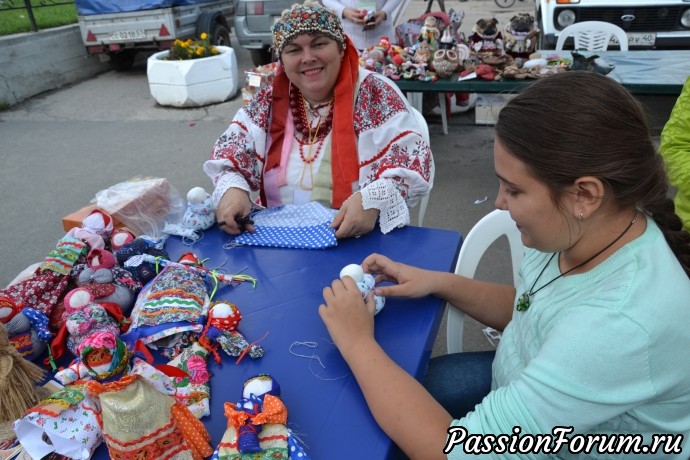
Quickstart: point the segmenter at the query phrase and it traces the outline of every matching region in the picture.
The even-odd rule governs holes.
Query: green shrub
[[[73,2],[62,5],[54,5],[44,1],[47,5],[41,7],[41,0],[31,0],[32,8],[37,27],[40,29],[45,29],[77,23],[77,15],[76,8]],[[25,8],[8,10],[6,9],[0,9],[0,36],[32,31],[29,16]],[[23,0],[13,0],[10,4],[17,6],[23,5]]]

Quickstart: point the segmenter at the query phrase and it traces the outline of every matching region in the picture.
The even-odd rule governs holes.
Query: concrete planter
[[[230,47],[218,46],[220,54],[209,57],[189,60],[175,61],[164,60],[170,51],[158,52],[149,57],[147,63],[147,76],[151,95],[160,105],[178,107],[198,107],[223,102],[235,96],[239,88],[237,59],[234,50]]]

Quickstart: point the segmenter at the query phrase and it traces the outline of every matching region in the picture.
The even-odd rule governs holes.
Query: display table
[[[686,80],[690,75],[690,50],[654,50],[624,51],[612,50],[593,53],[586,52],[587,55],[596,54],[609,65],[615,65],[614,70],[607,75],[619,82],[631,92],[638,95],[679,95]],[[434,82],[426,82],[415,80],[400,80],[394,81],[400,89],[406,92],[413,106],[421,111],[422,93],[451,93],[460,92],[483,93],[517,93],[525,86],[535,81],[534,79],[489,81],[480,79],[457,81],[457,76],[449,79],[440,79]],[[543,57],[557,55],[567,59],[572,57],[570,50],[559,51],[543,50],[539,51]],[[440,98],[443,121],[443,133],[447,134],[447,121],[445,115],[445,98]]]
[[[203,238],[191,246],[183,244],[178,237],[170,237],[165,247],[173,261],[190,250],[202,259],[206,268],[221,268],[222,272],[234,274],[241,272],[257,279],[256,288],[246,282],[219,288],[214,298],[227,300],[236,304],[244,316],[238,328],[250,342],[260,340],[266,356],[255,360],[247,356],[239,363],[221,352],[222,365],[209,358],[209,370],[212,374],[210,395],[211,415],[201,420],[210,432],[213,448],[218,445],[226,428],[223,405],[227,401],[239,401],[244,380],[259,373],[270,373],[281,385],[283,400],[288,410],[288,426],[305,444],[307,453],[314,459],[359,459],[384,460],[394,451],[392,443],[376,424],[353,375],[330,339],[328,332],[318,314],[318,307],[323,302],[322,289],[330,284],[344,266],[351,263],[359,263],[372,252],[378,252],[401,262],[429,269],[453,271],[462,239],[458,232],[408,226],[383,236],[378,229],[360,238],[340,241],[335,248],[313,250],[245,247],[222,248],[231,238],[215,228],[204,232]],[[402,368],[419,379],[423,378],[443,313],[444,303],[436,298],[429,297],[415,300],[387,299],[385,307],[376,318],[376,337],[383,348]],[[97,449],[94,459],[109,458],[104,444]]]

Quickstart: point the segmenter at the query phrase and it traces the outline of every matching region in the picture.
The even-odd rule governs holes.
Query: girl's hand
[[[375,302],[371,294],[364,300],[354,280],[347,275],[343,280],[337,279],[333,281],[331,286],[323,289],[324,304],[319,306],[319,314],[324,322],[336,346],[342,351],[343,347],[367,340],[373,340],[374,334],[374,320]]]
[[[393,296],[416,298],[427,296],[433,292],[434,272],[393,261],[387,257],[379,254],[372,254],[363,261],[362,266],[364,272],[375,275],[377,284],[386,281],[390,282],[395,284],[388,286],[377,286],[374,291],[374,294],[386,297],[395,297]]]
[[[338,211],[333,221],[330,225],[331,228],[337,228],[335,236],[340,239],[351,237],[359,237],[372,231],[375,227],[379,212],[379,210],[374,208],[366,210],[363,209],[361,193],[355,193],[346,200]]]

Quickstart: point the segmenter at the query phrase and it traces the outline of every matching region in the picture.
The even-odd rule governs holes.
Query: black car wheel
[[[215,24],[211,36],[211,42],[216,46],[222,46],[231,47],[229,32],[225,26],[221,24]]]
[[[264,48],[260,49],[250,49],[250,54],[252,61],[255,66],[259,66],[271,63],[272,61],[272,54],[268,48]]]

